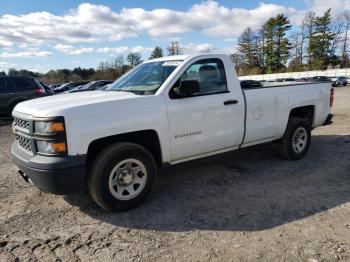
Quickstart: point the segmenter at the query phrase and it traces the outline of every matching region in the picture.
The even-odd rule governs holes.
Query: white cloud
[[[212,52],[218,49],[216,48],[214,48],[211,44],[207,43],[197,44],[190,43],[185,45],[184,44],[183,48],[184,53],[207,53]]]
[[[255,8],[251,9],[237,8],[228,8],[212,0],[194,5],[186,11],[177,11],[169,9],[160,9],[146,10],[142,8],[125,8],[117,12],[104,5],[95,5],[87,3],[81,4],[75,9],[61,15],[55,15],[48,12],[35,12],[23,15],[13,15],[7,14],[0,17],[0,45],[25,44],[44,45],[42,44],[64,44],[105,41],[114,41],[137,36],[146,32],[151,37],[163,38],[196,31],[209,36],[228,38],[236,37],[248,26],[255,28],[260,26],[269,18],[279,13],[285,13],[293,23],[299,21],[303,11],[281,5],[261,3]],[[338,10],[350,9],[350,4],[348,0],[314,0],[313,8],[323,8],[323,6],[332,6]]]
[[[37,58],[45,58],[49,57],[53,55],[51,52],[45,51],[24,51],[22,52],[16,52],[12,53],[6,52],[0,53],[0,57],[3,58],[26,58],[30,57]]]
[[[69,55],[75,55],[88,54],[93,52],[94,50],[93,48],[89,47],[84,47],[78,48],[71,45],[57,44],[55,47],[55,49],[62,53]]]
[[[131,47],[131,48],[127,46],[121,46],[117,47],[108,47],[98,48],[97,51],[101,53],[118,54],[124,54],[132,52],[136,52],[143,53],[152,51],[155,48],[151,47],[147,47],[139,46]]]
[[[136,37],[144,34],[160,40],[181,38],[182,34],[194,32],[204,35],[234,42],[242,31],[248,26],[254,29],[260,27],[267,19],[280,13],[287,15],[293,24],[299,23],[307,10],[300,10],[280,4],[264,3],[262,2],[254,8],[228,8],[213,0],[209,0],[191,6],[188,10],[182,11],[167,9],[160,9],[146,10],[142,8],[124,8],[118,11],[113,10],[107,6],[85,3],[81,4],[74,9],[60,15],[53,14],[45,11],[18,15],[7,14],[0,16],[0,47],[4,53],[0,53],[0,58],[29,57],[49,57],[53,53],[39,50],[43,47],[52,47],[62,53],[69,55],[79,55],[91,53],[95,51],[102,53],[123,54],[130,52],[148,53],[154,48],[139,46],[130,47],[126,46],[92,48],[78,46],[79,44],[108,42],[116,41],[127,38]],[[323,12],[328,8],[332,8],[332,14],[337,14],[344,11],[350,11],[350,0],[306,0],[310,11]],[[207,43],[199,44],[190,43],[184,46],[184,52],[209,52],[220,50]],[[10,50],[16,50],[21,49],[16,52]]]
[[[311,4],[310,10],[316,12],[317,14],[321,14],[331,8],[332,15],[337,15],[343,12],[348,11],[349,13],[350,9],[350,1],[348,0],[313,0],[313,2]]]
[[[6,71],[10,68],[15,68],[19,65],[13,63],[5,62],[0,62],[0,71]]]
[[[5,40],[0,41],[0,47],[3,48],[9,48],[13,46],[13,43],[4,39]]]

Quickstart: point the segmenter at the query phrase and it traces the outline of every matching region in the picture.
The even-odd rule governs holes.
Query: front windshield
[[[142,64],[138,66],[117,80],[113,83],[109,87],[104,90],[108,91],[126,91],[144,95],[147,94],[154,94],[163,83],[168,77],[182,61],[161,61],[157,62],[151,62]]]

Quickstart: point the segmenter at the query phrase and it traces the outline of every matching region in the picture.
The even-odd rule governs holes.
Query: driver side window
[[[173,94],[176,93],[176,88],[181,85],[181,81],[189,80],[198,82],[200,91],[191,96],[207,95],[220,93],[227,92],[227,85],[225,71],[223,63],[220,59],[214,58],[212,59],[206,59],[200,60],[192,64],[183,74],[173,87],[172,92]]]

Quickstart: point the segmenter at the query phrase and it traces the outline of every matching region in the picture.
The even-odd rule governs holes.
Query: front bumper
[[[30,156],[17,147],[16,142],[13,142],[11,150],[11,156],[12,160],[21,172],[20,173],[25,180],[34,184],[38,188],[49,193],[64,195],[82,191],[85,187],[86,161],[86,156],[63,156],[57,157],[36,155],[34,156]]]

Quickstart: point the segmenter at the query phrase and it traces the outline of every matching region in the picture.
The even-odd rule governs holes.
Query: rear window
[[[244,80],[240,82],[242,90],[243,89],[252,89],[261,88],[263,87],[261,83],[259,81],[249,80]]]
[[[35,83],[32,79],[24,78],[11,78],[10,80],[12,84],[16,89],[23,90],[32,90],[34,87],[34,83]]]

